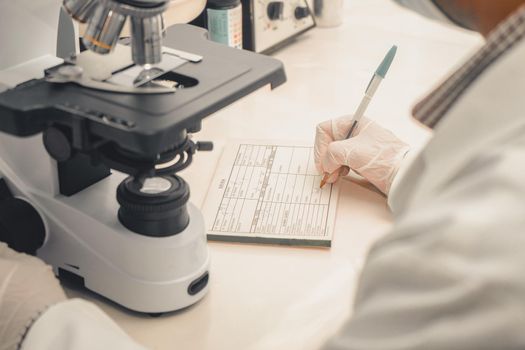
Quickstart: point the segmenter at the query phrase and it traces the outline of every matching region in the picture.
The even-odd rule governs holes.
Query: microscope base
[[[24,167],[25,162],[18,162],[16,168],[10,168],[0,157],[0,177],[6,180],[13,195],[31,204],[39,213],[44,223],[46,235],[43,246],[37,250],[37,255],[52,266],[57,275],[67,275],[83,282],[86,288],[132,310],[145,313],[162,313],[178,310],[191,305],[203,298],[208,289],[209,254],[206,239],[204,221],[200,210],[191,203],[187,203],[190,223],[182,233],[166,237],[149,237],[131,232],[120,223],[117,216],[119,206],[115,197],[115,189],[127,175],[115,173],[71,197],[51,193],[52,184],[48,185],[49,191],[43,190],[45,184],[31,185],[52,178],[44,174],[50,173],[55,163],[45,156],[41,147],[34,152],[35,158]],[[39,136],[26,140],[3,136],[1,140],[3,145],[9,144],[9,149],[31,149],[30,144],[41,142]],[[4,153],[1,158],[7,159],[11,153]]]
[[[37,255],[53,266],[56,274],[74,274],[82,278],[86,288],[99,294],[131,310],[147,313],[160,313],[178,310],[194,304],[206,294],[208,287],[209,258],[203,218],[198,208],[188,202],[190,224],[184,231],[176,235],[167,237],[148,237],[133,233],[121,225],[115,214],[118,209],[114,196],[114,182],[120,181],[123,177],[114,174],[107,179],[91,187],[72,197],[55,198],[40,206],[51,211],[58,211],[60,215],[46,217],[49,235],[43,247],[38,250]],[[80,203],[90,203],[81,209],[75,210]]]

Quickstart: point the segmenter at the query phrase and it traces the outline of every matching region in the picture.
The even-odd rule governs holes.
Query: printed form
[[[255,141],[238,141],[228,145],[225,149],[210,187],[203,209],[209,240],[216,240],[234,242],[251,242],[311,246],[324,246],[329,247],[331,243],[339,190],[339,186],[327,184],[322,190],[319,187],[322,176],[317,173],[314,162],[312,145],[283,142]]]

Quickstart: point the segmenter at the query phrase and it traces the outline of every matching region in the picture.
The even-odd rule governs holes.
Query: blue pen
[[[385,77],[395,56],[398,47],[394,45],[388,52],[379,66],[375,72],[368,85],[366,89],[365,94],[358,108],[353,117],[352,125],[347,135],[347,139],[351,137],[358,123],[363,116],[370,102],[378,88],[380,84]]]
[[[370,102],[378,88],[380,84],[385,77],[395,56],[398,47],[394,45],[388,52],[375,72],[368,85],[366,89],[365,94],[354,115],[352,121],[351,127],[345,139],[351,138],[359,122],[363,116]],[[321,189],[325,185],[331,174],[325,173],[320,185]]]

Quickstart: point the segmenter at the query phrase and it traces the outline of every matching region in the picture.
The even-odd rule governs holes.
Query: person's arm
[[[406,350],[419,349],[525,349],[525,333],[522,328],[525,323],[525,255],[523,251],[525,244],[525,184],[523,179],[525,151],[522,146],[510,147],[481,155],[470,164],[427,202],[412,204],[390,234],[376,244],[370,252],[361,275],[353,316],[327,345],[325,350],[374,349]]]
[[[27,331],[41,314],[45,312],[49,307],[67,299],[58,281],[55,277],[51,268],[35,257],[15,252],[4,243],[0,242],[0,349],[5,350],[18,349]]]
[[[52,306],[37,319],[28,331],[19,350],[99,350],[107,349],[130,350],[146,350],[146,348],[137,343],[126,334],[118,325],[93,303],[79,299],[71,299]]]
[[[398,168],[394,177],[391,184],[388,195],[387,199],[387,203],[392,212],[395,213],[397,212],[399,207],[402,205],[404,192],[403,190],[403,186],[401,186],[402,180],[410,171],[413,165],[417,162],[421,152],[422,147],[415,147],[417,148],[412,148],[406,153],[404,157],[398,165]]]
[[[67,300],[66,296],[53,272],[51,267],[36,257],[16,252],[8,247],[5,243],[0,242],[0,350],[81,350],[106,349],[145,350],[145,348],[135,342],[106,315],[96,305],[77,299]]]

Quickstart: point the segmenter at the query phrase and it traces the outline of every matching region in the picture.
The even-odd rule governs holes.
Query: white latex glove
[[[316,129],[315,151],[314,149],[316,167],[320,173],[332,174],[327,182],[332,184],[341,176],[348,175],[348,167],[362,176],[384,193],[388,194],[393,180],[405,155],[409,150],[409,146],[398,138],[391,132],[366,118],[362,118],[350,139],[345,139],[352,124],[352,116],[350,115],[320,123]],[[336,171],[342,167],[342,171]]]
[[[0,350],[13,350],[17,349],[24,335],[35,319],[50,306],[66,299],[65,294],[51,268],[38,258],[28,255],[18,253],[12,250],[4,243],[0,243]]]

